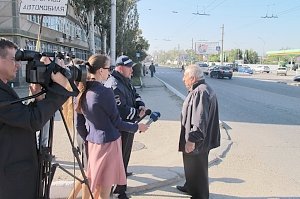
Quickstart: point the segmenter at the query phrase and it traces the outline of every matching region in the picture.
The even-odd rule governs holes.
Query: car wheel
[[[232,76],[227,77],[230,79],[232,79]]]

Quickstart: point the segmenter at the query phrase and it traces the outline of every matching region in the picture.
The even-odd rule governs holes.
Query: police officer
[[[111,75],[105,83],[105,87],[110,87],[114,90],[115,98],[121,118],[125,121],[131,122],[135,122],[138,118],[143,116],[145,113],[145,105],[138,93],[137,94],[134,87],[131,83],[131,78],[133,70],[132,68],[134,65],[133,61],[127,56],[124,55],[117,58],[115,70],[113,71]],[[122,147],[122,151],[123,159],[126,175],[128,176],[132,174],[127,172],[128,163],[129,161],[133,143],[134,134],[126,132],[121,131]],[[118,194],[118,198],[124,199],[128,198],[125,192],[126,190],[126,185],[118,185],[115,190],[114,193]]]

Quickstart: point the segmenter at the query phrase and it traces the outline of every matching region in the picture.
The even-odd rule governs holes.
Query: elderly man
[[[184,73],[183,81],[189,92],[183,104],[181,116],[181,131],[179,143],[179,149],[183,154],[183,159],[186,182],[184,186],[177,186],[176,188],[181,191],[186,192],[192,196],[191,199],[209,199],[208,166],[208,155],[210,150],[219,146],[220,146],[220,134],[219,123],[218,106],[216,94],[209,85],[205,82],[203,72],[200,67],[193,65],[187,67]]]
[[[136,91],[130,80],[133,72],[132,68],[134,65],[133,61],[127,56],[124,55],[117,58],[115,70],[112,73],[110,78],[106,81],[105,86],[113,89],[115,96],[115,98],[120,115],[123,121],[136,122],[138,118],[143,116],[145,113],[145,105],[138,93]],[[128,173],[127,170],[133,144],[134,134],[126,132],[121,131],[123,161],[126,173],[126,176],[132,175],[132,173]],[[126,190],[126,185],[118,185],[115,190],[114,193],[118,194],[118,198],[122,199],[126,199],[128,198],[125,192]]]

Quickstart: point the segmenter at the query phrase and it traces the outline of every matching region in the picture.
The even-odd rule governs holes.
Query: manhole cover
[[[137,151],[142,149],[146,147],[145,146],[143,143],[136,141],[134,141],[133,144],[132,151]]]

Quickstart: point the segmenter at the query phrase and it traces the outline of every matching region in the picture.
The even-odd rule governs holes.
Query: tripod
[[[49,137],[48,141],[47,146],[45,146],[41,145],[41,137],[40,135],[39,150],[39,179],[37,198],[40,199],[49,199],[50,191],[51,184],[57,167],[59,168],[80,182],[86,184],[92,199],[94,199],[86,176],[81,162],[78,154],[78,150],[74,145],[68,128],[63,114],[61,109],[59,109],[60,114],[64,124],[68,137],[70,143],[72,147],[72,151],[74,156],[75,157],[80,169],[81,173],[83,177],[83,180],[79,178],[67,170],[57,163],[53,164],[51,163],[52,161],[52,154],[53,132],[54,122],[54,118],[53,116],[50,120],[49,131]]]

